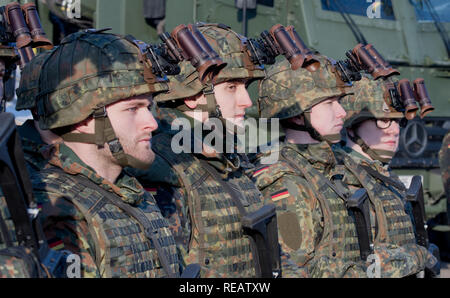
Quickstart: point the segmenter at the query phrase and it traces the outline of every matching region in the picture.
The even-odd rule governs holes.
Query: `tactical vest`
[[[255,270],[249,237],[244,234],[239,211],[229,192],[223,184],[225,183],[239,193],[242,204],[247,212],[253,212],[262,206],[262,195],[250,179],[241,171],[229,173],[228,177],[220,182],[207,171],[201,161],[192,154],[181,153],[176,155],[170,147],[171,141],[171,135],[161,132],[152,138],[152,147],[153,151],[172,166],[187,192],[187,203],[192,229],[191,234],[184,237],[190,237],[188,259],[192,262],[200,263],[203,271],[201,276],[210,277],[255,277]]]
[[[88,179],[81,175],[70,175],[64,172],[60,168],[52,167],[41,171],[41,178],[46,184],[46,190],[58,194],[72,202],[83,215],[88,224],[89,230],[94,240],[96,254],[95,259],[97,267],[102,277],[168,277],[166,271],[170,271],[168,276],[175,277],[179,273],[180,265],[175,241],[170,231],[167,220],[163,218],[153,197],[147,193],[147,197],[137,207],[127,204],[117,195],[104,189]],[[168,268],[164,268],[162,261],[163,257],[168,263]],[[62,175],[53,175],[56,171]],[[154,238],[150,238],[148,234],[153,234]],[[99,253],[104,250],[104,257]],[[164,256],[158,254],[163,250]],[[132,212],[137,213],[137,216],[133,216]],[[130,211],[130,206],[134,211]]]
[[[347,209],[344,199],[337,194],[329,185],[326,180],[327,178],[317,170],[297,151],[289,147],[282,147],[280,159],[284,160],[289,163],[296,173],[302,176],[308,181],[310,186],[316,195],[321,207],[323,213],[324,229],[322,237],[315,251],[315,258],[318,259],[323,256],[332,259],[336,258],[341,259],[344,263],[361,262],[359,243],[354,218]]]
[[[415,243],[414,231],[410,217],[406,214],[404,204],[399,196],[394,193],[392,187],[387,185],[382,181],[372,176],[358,164],[346,153],[340,152],[336,152],[336,157],[340,159],[348,170],[354,175],[361,185],[368,193],[371,205],[375,212],[376,222],[376,235],[373,240],[374,246],[378,243],[390,243],[402,246],[402,245]]]

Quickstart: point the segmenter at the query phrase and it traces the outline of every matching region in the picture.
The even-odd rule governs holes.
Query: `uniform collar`
[[[312,144],[294,144],[286,143],[286,146],[290,147],[296,151],[309,161],[313,166],[313,167],[322,172],[327,172],[331,170],[336,164],[336,160],[334,156],[333,152],[330,146],[326,141],[321,141],[323,142]]]
[[[135,178],[130,176],[124,171],[121,172],[115,183],[111,182],[97,174],[94,169],[87,165],[67,146],[63,143],[52,145],[52,149],[49,163],[60,168],[65,172],[72,175],[82,175],[106,190],[114,193],[121,197],[122,200],[127,203],[133,205],[139,204],[147,195],[145,191],[139,182]]]
[[[242,168],[244,170],[252,168],[254,167],[250,162],[246,154],[234,153],[230,154],[226,153],[219,153],[214,157],[208,157],[202,154],[195,154],[197,158],[207,161],[212,166],[220,172],[222,172],[225,176]],[[173,121],[178,118],[184,118],[190,123],[192,131],[196,125],[202,125],[202,123],[176,109],[168,108],[158,108],[157,113],[157,117],[160,122],[160,129],[157,131],[174,135],[180,131],[178,130],[172,130],[171,127]],[[195,141],[202,142],[202,140],[194,140],[195,134],[192,132],[191,146]],[[209,133],[204,131],[202,129],[202,133]],[[224,142],[224,148],[226,145]]]

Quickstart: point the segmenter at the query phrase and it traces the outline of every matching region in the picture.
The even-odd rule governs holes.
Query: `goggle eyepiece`
[[[413,84],[414,88],[414,92],[416,99],[419,103],[421,109],[420,116],[423,119],[426,115],[434,110],[434,108],[432,105],[431,99],[429,97],[426,86],[425,87],[425,82],[423,78],[419,78],[415,80],[414,80]]]
[[[171,36],[175,41],[180,49],[184,59],[189,60],[196,69],[198,71],[200,80],[204,82],[205,81],[210,79],[222,69],[226,64],[220,59],[217,54],[216,57],[212,57],[207,53],[208,49],[202,47],[201,42],[206,43],[206,38],[203,42],[198,40],[187,26],[181,24],[172,31]],[[215,53],[214,51],[211,52]]]
[[[405,108],[405,115],[406,119],[411,120],[414,118],[419,108],[418,107],[416,103],[414,92],[412,88],[411,87],[409,80],[405,79],[401,79],[398,84],[399,88],[399,92]]]

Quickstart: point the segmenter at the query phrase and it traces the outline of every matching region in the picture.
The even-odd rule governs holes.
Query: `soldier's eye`
[[[234,84],[230,84],[229,86],[228,84],[228,90],[231,91],[235,91],[237,88],[238,87]]]

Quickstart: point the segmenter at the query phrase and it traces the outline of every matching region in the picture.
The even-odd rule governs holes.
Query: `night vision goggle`
[[[410,120],[414,118],[419,109],[416,102],[418,102],[420,106],[420,117],[423,118],[429,113],[434,110],[431,100],[428,94],[424,79],[423,78],[419,78],[413,81],[413,89],[408,79],[403,79],[398,82],[393,82],[389,80],[385,83],[388,91],[392,106],[398,111],[404,113],[406,119]]]
[[[165,81],[167,75],[176,75],[180,73],[180,68],[177,64],[185,60],[189,61],[199,73],[199,77],[202,82],[209,80],[222,69],[227,65],[221,59],[195,25],[190,24],[187,26],[181,24],[174,29],[170,35],[168,32],[159,35],[163,43],[155,45],[145,43],[130,36],[126,37],[139,48],[143,61],[151,72],[147,72],[144,76],[149,83],[161,81]]]
[[[342,81],[348,83],[361,80],[361,72],[364,71],[368,73],[376,80],[380,78],[386,79],[393,75],[400,75],[399,71],[393,68],[379,53],[372,44],[364,45],[359,43],[353,50],[345,52],[348,59],[342,60],[337,62],[337,70],[339,71]]]
[[[32,48],[43,48],[48,50],[53,48],[53,44],[46,36],[41,24],[37,9],[35,3],[28,3],[21,5],[17,2],[13,2],[1,7],[0,8],[0,14],[1,18],[0,23],[0,36],[1,42],[11,42],[16,44],[16,47],[20,55],[19,65],[21,69],[35,56]]]
[[[269,31],[265,30],[260,34],[261,38],[251,38],[247,40],[247,51],[252,63],[262,65],[275,63],[275,58],[279,55],[284,55],[290,63],[293,70],[295,70],[301,67],[305,68],[309,71],[313,72],[319,69],[320,63],[318,59],[306,45],[295,30],[293,26],[284,27],[282,24],[276,24]]]

